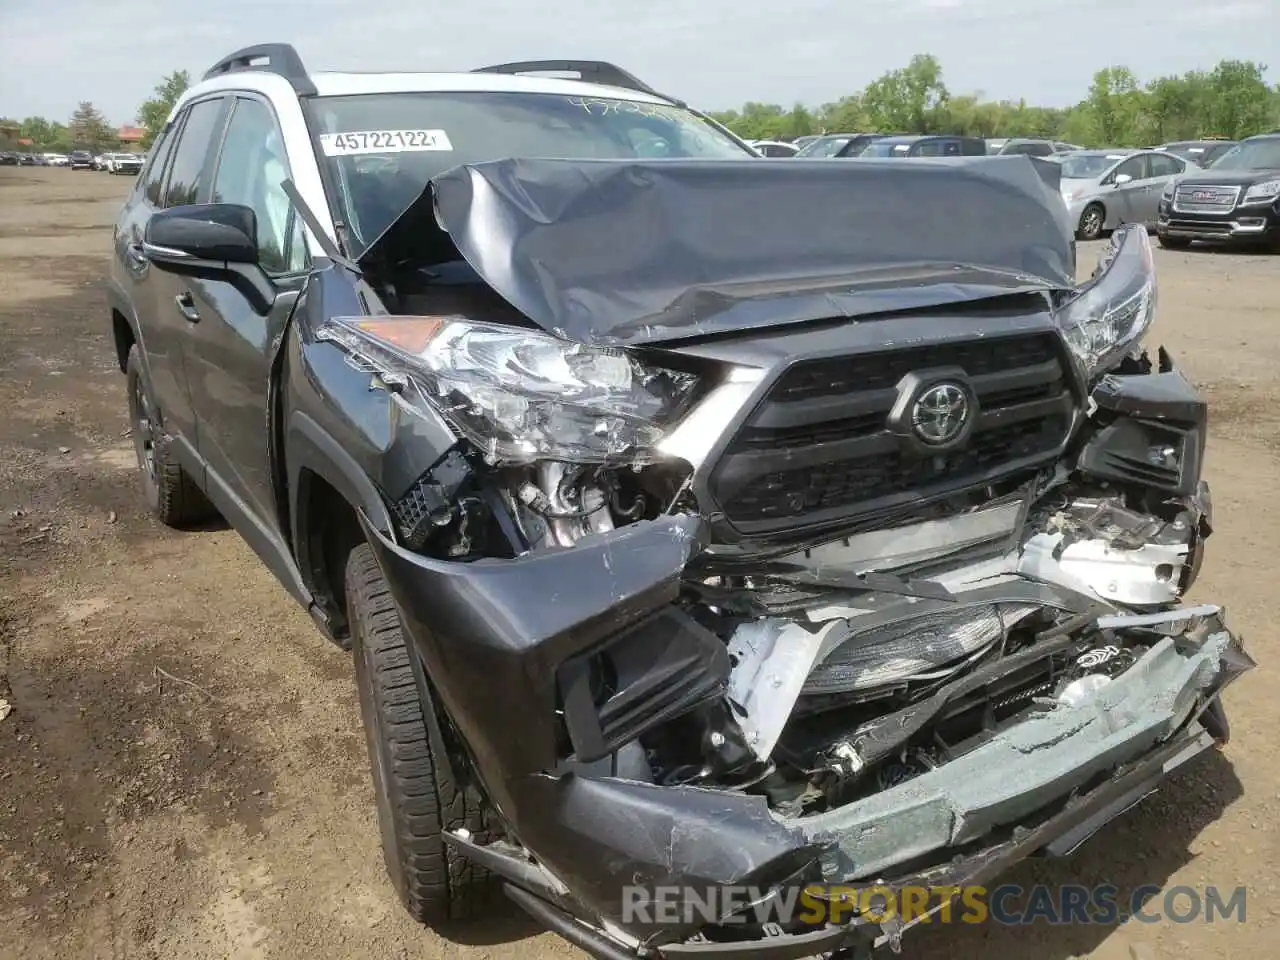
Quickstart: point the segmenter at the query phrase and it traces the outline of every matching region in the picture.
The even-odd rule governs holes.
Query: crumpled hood
[[[584,342],[619,344],[652,343],[805,321],[938,306],[1018,292],[1072,287],[1075,251],[1059,187],[1060,167],[1021,156],[934,161],[862,160],[837,163],[801,160],[712,161],[708,160],[606,161],[514,159],[458,166],[434,179],[432,189],[436,220],[484,281],[537,325],[560,336]]]

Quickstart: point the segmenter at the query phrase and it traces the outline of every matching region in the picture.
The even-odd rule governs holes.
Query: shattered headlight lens
[[[1114,232],[1109,249],[1101,257],[1093,278],[1076,296],[1058,309],[1057,318],[1071,350],[1091,377],[1110,369],[1147,331],[1153,319],[1157,298],[1152,248],[1144,226],[1127,225]]]
[[[626,351],[567,342],[537,331],[452,317],[379,316],[330,319],[318,329],[317,338],[338,343],[363,367],[379,374],[409,406],[438,411],[491,462],[517,464],[549,459],[580,463],[641,463],[656,457],[653,447],[664,436],[664,425],[693,390],[695,375],[646,365]]]

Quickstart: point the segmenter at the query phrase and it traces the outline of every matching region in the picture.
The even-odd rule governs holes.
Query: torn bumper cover
[[[805,883],[977,883],[1033,852],[1066,852],[1151,790],[1167,773],[1228,734],[1218,695],[1229,681],[1254,665],[1213,606],[1130,614],[1104,602],[1105,586],[1084,593],[1035,579],[1016,568],[1026,549],[970,567],[936,603],[962,606],[1001,597],[1056,610],[1061,621],[1034,645],[958,674],[928,696],[861,728],[849,739],[856,765],[887,754],[968,695],[1064,653],[1092,663],[1106,650],[1131,650],[1124,669],[1101,681],[1072,684],[927,772],[817,814],[784,815],[759,794],[651,782],[647,763],[624,749],[654,725],[725,698],[735,671],[723,642],[676,605],[685,568],[702,547],[703,523],[694,517],[671,517],[584,539],[571,549],[536,552],[514,560],[451,564],[409,553],[365,526],[436,693],[467,744],[488,798],[509,827],[515,853],[474,846],[464,835],[445,839],[508,880],[519,903],[594,956],[616,958],[652,948],[666,956],[801,957],[879,935],[867,919],[811,930],[712,925],[692,913],[686,923],[635,916],[635,889],[680,888],[693,898],[729,884],[767,891]],[[602,692],[594,683],[590,660],[608,649],[618,673]]]

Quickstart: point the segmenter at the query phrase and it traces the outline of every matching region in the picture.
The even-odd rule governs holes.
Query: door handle
[[[187,321],[194,323],[199,322],[201,316],[195,306],[194,299],[190,292],[184,292],[175,296],[175,302],[180,312]]]

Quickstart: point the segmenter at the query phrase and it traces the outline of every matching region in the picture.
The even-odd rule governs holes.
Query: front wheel
[[[1102,234],[1105,221],[1105,210],[1100,204],[1090,204],[1083,212],[1078,227],[1078,236],[1080,240],[1090,241],[1098,239]]]
[[[349,554],[344,575],[358,693],[371,766],[385,865],[397,893],[412,916],[423,924],[477,918],[490,903],[495,888],[487,874],[456,854],[443,840],[443,831],[464,828],[479,840],[485,832],[483,812],[475,792],[454,780],[444,746],[433,734],[423,710],[432,708],[417,684],[397,609],[369,544],[360,544]]]

